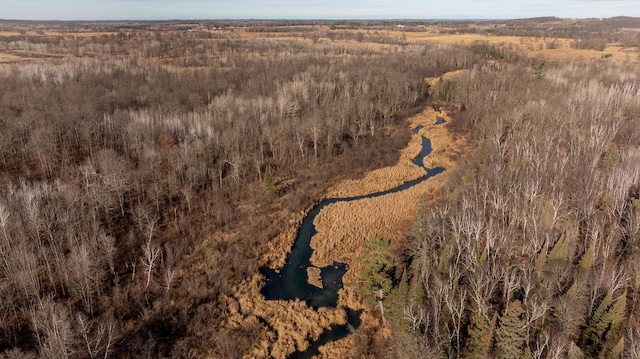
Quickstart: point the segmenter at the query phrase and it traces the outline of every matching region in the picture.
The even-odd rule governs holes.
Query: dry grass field
[[[497,45],[505,44],[515,46],[521,50],[526,52],[528,56],[535,57],[539,56],[551,61],[566,61],[582,59],[600,59],[606,54],[610,54],[613,59],[620,61],[627,61],[638,62],[639,51],[637,47],[623,47],[616,43],[612,43],[608,44],[605,50],[601,51],[589,49],[578,49],[570,47],[573,39],[561,38],[544,38],[509,36],[496,36],[476,34],[451,34],[429,33],[404,33],[408,42],[432,42],[446,44],[458,43],[468,45],[475,41],[485,41]],[[402,36],[401,32],[389,32],[390,37]]]
[[[555,38],[520,36],[503,36],[480,34],[451,34],[442,32],[443,28],[435,26],[428,26],[424,32],[382,31],[360,30],[353,30],[356,34],[381,36],[391,39],[404,41],[408,43],[424,43],[457,44],[468,45],[477,41],[487,42],[494,45],[507,45],[515,47],[532,57],[541,57],[551,61],[561,61],[585,59],[601,59],[605,54],[610,58],[620,61],[626,61],[636,63],[640,62],[639,58],[640,50],[636,47],[624,47],[619,43],[609,43],[603,51],[584,49],[572,48],[571,43],[575,39],[565,38]],[[388,50],[391,45],[368,41],[344,40],[333,40],[321,37],[317,42],[322,43],[330,43],[343,46],[369,48],[376,50]],[[271,40],[299,41],[309,44],[313,42],[309,39],[302,37],[293,37],[285,33],[267,33],[267,37]],[[259,32],[248,32],[243,29],[234,30],[240,37],[249,39],[264,38],[266,33]],[[328,26],[319,26],[314,29],[319,32],[328,31]]]
[[[0,53],[0,63],[7,63],[16,62],[24,60],[24,58],[12,54]]]
[[[397,30],[349,30],[349,34],[363,35],[365,40],[345,39],[332,39],[320,36],[329,31],[336,33],[344,32],[348,30],[330,30],[329,26],[318,25],[306,27],[319,35],[315,40],[306,35],[284,32],[255,32],[243,27],[207,30],[215,37],[236,36],[245,39],[252,40],[263,39],[271,41],[288,41],[301,42],[309,45],[315,42],[319,44],[329,44],[357,48],[367,48],[377,51],[389,50],[393,45],[367,40],[367,36],[383,37],[397,41],[401,40],[408,43],[424,43],[459,44],[468,45],[476,41],[481,41],[496,45],[507,45],[517,48],[532,57],[542,57],[550,61],[559,61],[585,59],[599,59],[605,55],[615,60],[638,63],[640,51],[637,47],[625,47],[618,43],[609,43],[603,51],[572,48],[571,43],[574,39],[564,38],[549,38],[522,36],[500,36],[475,33],[452,34],[443,32],[446,28],[435,26],[426,26],[423,32],[405,32]],[[50,30],[46,31],[27,31],[22,33],[15,31],[0,31],[0,37],[20,36],[22,35],[46,38],[63,37],[61,38],[111,36],[119,34],[112,31],[79,31],[73,33]],[[4,53],[0,51],[0,62],[13,62],[27,60],[48,55],[30,52],[20,56],[13,54]]]
[[[356,335],[350,335],[342,339],[324,345],[319,348],[319,354],[313,358],[316,359],[351,358],[358,358],[367,357],[362,355],[362,344],[363,338]],[[370,313],[364,311],[361,315],[362,323],[360,327],[360,332],[367,332],[370,337],[372,343],[383,343],[391,336],[391,332],[389,328],[383,325],[379,317],[375,317]]]
[[[458,43],[468,45],[476,41],[485,41],[497,45],[506,44],[516,46],[527,53],[530,56],[540,56],[550,60],[560,61],[565,60],[588,59],[597,59],[601,58],[603,54],[611,54],[614,59],[622,61],[626,60],[627,56],[633,57],[637,60],[638,48],[624,48],[615,43],[610,43],[604,51],[581,49],[576,49],[571,47],[571,43],[574,39],[560,38],[544,38],[509,36],[497,36],[477,34],[451,34],[429,33],[404,33],[408,42],[433,42],[447,44]],[[389,32],[389,36],[393,37],[402,36],[402,32]]]

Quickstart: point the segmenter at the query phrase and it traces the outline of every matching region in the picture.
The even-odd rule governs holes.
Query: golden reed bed
[[[445,172],[403,191],[375,198],[368,198],[351,202],[340,202],[325,207],[316,218],[314,223],[318,232],[311,240],[311,245],[314,251],[311,261],[313,265],[320,267],[331,264],[334,260],[349,264],[349,269],[343,279],[345,283],[357,281],[360,269],[358,263],[352,260],[360,255],[360,247],[367,241],[382,237],[398,240],[404,236],[403,232],[414,219],[418,211],[418,207],[423,197],[432,195],[446,183],[449,171]],[[345,181],[329,190],[330,196],[343,197],[361,195],[386,190],[397,186],[404,182],[418,178],[425,173],[410,162],[420,153],[421,136],[415,135],[403,151],[399,163],[394,166],[372,171],[362,179]],[[419,135],[429,138],[432,144],[432,153],[425,158],[425,166],[430,168],[439,167],[452,168],[457,158],[464,153],[469,153],[469,145],[465,138],[453,136],[447,126],[452,120],[445,112],[437,113],[431,108],[427,109],[409,119],[410,127],[424,126]],[[341,300],[353,306],[358,302],[349,286],[345,286]],[[446,123],[442,125],[435,125],[437,116],[445,118]]]

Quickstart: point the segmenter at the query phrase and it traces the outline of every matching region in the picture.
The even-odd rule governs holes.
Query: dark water
[[[438,116],[437,118],[436,116],[436,123],[437,125],[444,124],[446,122],[444,118]]]
[[[374,198],[402,191],[418,184],[435,175],[442,173],[445,169],[440,167],[428,169],[423,166],[423,160],[432,150],[430,141],[422,136],[422,151],[413,163],[425,170],[425,176],[415,180],[407,182],[395,188],[385,191],[362,196],[326,199],[311,209],[302,222],[291,252],[287,258],[285,266],[278,271],[268,268],[261,268],[260,272],[265,276],[266,280],[262,293],[267,300],[291,300],[298,299],[303,300],[310,306],[316,309],[325,306],[335,307],[337,305],[338,291],[343,286],[342,277],[348,268],[344,263],[335,262],[331,265],[321,268],[322,289],[309,284],[307,280],[307,268],[311,266],[310,261],[313,251],[310,245],[311,238],[317,233],[313,222],[322,208],[333,203],[354,201],[366,198]],[[310,348],[304,352],[293,353],[289,358],[309,358],[318,354],[318,348],[327,343],[344,337],[360,324],[359,313],[347,309],[348,317],[348,325],[335,326],[321,335],[317,341],[311,344]],[[418,127],[413,132],[417,134],[422,127]]]

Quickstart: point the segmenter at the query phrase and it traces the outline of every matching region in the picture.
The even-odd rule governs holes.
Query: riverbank
[[[414,219],[422,200],[433,201],[438,192],[447,182],[452,169],[459,158],[465,154],[471,152],[471,146],[465,137],[454,135],[448,128],[453,119],[445,111],[437,112],[431,107],[408,119],[410,128],[424,127],[419,132],[420,136],[414,136],[402,153],[401,159],[397,165],[373,171],[360,180],[345,181],[335,186],[328,192],[332,195],[355,196],[391,188],[425,174],[410,161],[420,153],[420,142],[423,135],[431,141],[432,153],[423,160],[426,168],[443,167],[449,169],[433,178],[402,191],[374,198],[366,198],[358,201],[334,203],[321,210],[314,223],[318,232],[311,240],[311,245],[314,251],[310,262],[319,268],[337,261],[347,263],[349,267],[343,278],[345,285],[340,294],[340,303],[354,309],[365,309],[356,296],[356,284],[360,279],[359,274],[362,268],[354,259],[361,255],[362,245],[368,241],[383,237],[390,238],[393,246],[404,247],[405,236],[404,231]],[[348,356],[355,346],[354,338],[350,336],[337,342],[328,344],[320,350],[320,357],[333,357],[338,354]],[[362,318],[362,326],[373,332],[378,336],[388,336],[391,332],[383,326],[375,316],[364,314]],[[444,124],[436,125],[437,117],[445,120]]]
[[[358,256],[363,243],[381,237],[386,237],[397,242],[404,236],[403,232],[415,217],[419,204],[423,198],[429,199],[446,183],[449,173],[445,171],[432,180],[425,181],[403,191],[375,198],[366,198],[359,201],[334,203],[324,208],[316,218],[315,225],[318,232],[312,239],[311,244],[314,251],[311,260],[313,266],[322,267],[337,261],[349,264],[349,269],[344,279],[344,283],[357,281],[358,265],[351,260]],[[373,171],[360,180],[352,180],[341,183],[331,189],[330,193],[339,193],[342,197],[369,194],[371,189],[385,190],[424,175],[424,171],[411,163],[411,159],[416,157],[420,150],[421,136],[427,137],[432,143],[432,153],[424,159],[424,163],[427,168],[443,167],[452,168],[459,157],[471,149],[465,138],[453,135],[448,128],[452,120],[445,112],[437,112],[432,108],[428,108],[407,120],[412,128],[423,126],[419,136],[414,136],[402,154],[400,162],[395,166]],[[358,301],[349,294],[345,299],[349,305],[354,305]],[[445,124],[436,125],[436,117],[445,118]]]

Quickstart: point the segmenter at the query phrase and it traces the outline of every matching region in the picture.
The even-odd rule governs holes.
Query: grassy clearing
[[[623,47],[616,43],[610,43],[604,51],[571,48],[571,43],[575,39],[563,38],[550,38],[510,36],[498,36],[478,34],[443,34],[436,32],[424,32],[404,33],[397,31],[391,31],[386,34],[392,38],[396,38],[404,36],[407,42],[432,42],[444,44],[451,44],[455,43],[466,44],[470,44],[475,41],[485,41],[495,45],[504,44],[512,45],[516,46],[527,53],[527,55],[534,57],[539,56],[552,61],[576,60],[581,59],[598,59],[602,58],[604,54],[610,54],[613,59],[620,61],[633,61],[638,62],[639,49],[634,47]]]
[[[487,41],[493,44],[505,43],[512,44],[520,44],[522,38],[515,36],[490,36],[478,34],[443,34],[435,32],[424,32],[404,33],[395,31],[389,33],[389,37],[400,37],[404,34],[408,42],[425,42],[425,41],[442,43],[445,44],[458,43],[469,44],[475,41]]]
[[[25,59],[22,57],[10,54],[2,53],[0,53],[0,63],[7,63],[23,61]]]

